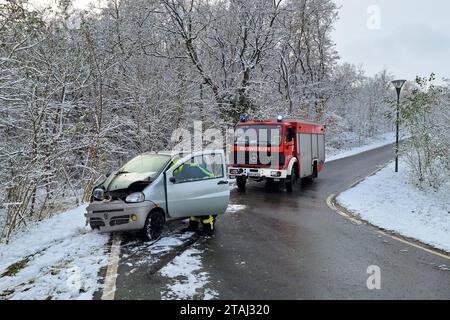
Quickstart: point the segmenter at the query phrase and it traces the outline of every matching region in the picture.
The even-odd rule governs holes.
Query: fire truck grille
[[[283,153],[279,153],[273,154],[270,152],[261,154],[258,152],[251,152],[246,151],[246,152],[232,152],[233,165],[237,166],[250,165],[270,167],[273,166],[284,166],[286,158]]]

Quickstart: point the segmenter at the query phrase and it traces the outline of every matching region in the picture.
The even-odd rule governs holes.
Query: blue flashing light
[[[277,121],[279,122],[283,122],[283,117],[284,116],[280,115],[277,117]]]
[[[248,116],[246,115],[241,115],[240,118],[240,122],[247,122],[248,120]]]

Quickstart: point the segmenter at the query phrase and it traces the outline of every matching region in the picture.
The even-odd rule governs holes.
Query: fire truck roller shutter
[[[316,134],[312,134],[312,156],[313,160],[317,160],[319,158],[318,149],[318,135]]]
[[[318,135],[318,139],[319,163],[324,163],[325,161],[325,136],[323,135]]]
[[[308,177],[312,175],[312,139],[311,134],[299,134],[298,137],[298,144],[299,142],[298,150],[300,150],[300,178],[303,178]]]

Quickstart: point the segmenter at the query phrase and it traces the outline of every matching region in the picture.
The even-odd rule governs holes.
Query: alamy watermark
[[[369,276],[367,279],[366,284],[368,289],[371,290],[381,290],[381,268],[376,265],[372,265],[367,268],[367,274],[369,274]]]
[[[368,7],[366,12],[368,16],[367,18],[366,25],[369,30],[380,30],[381,28],[381,24],[382,20],[381,15],[381,7],[377,5],[372,5]]]

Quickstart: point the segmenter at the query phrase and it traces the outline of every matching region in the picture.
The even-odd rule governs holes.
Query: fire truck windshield
[[[259,146],[270,147],[272,146],[277,147],[281,145],[282,139],[282,126],[278,125],[241,125],[236,128],[235,133],[235,146]]]

